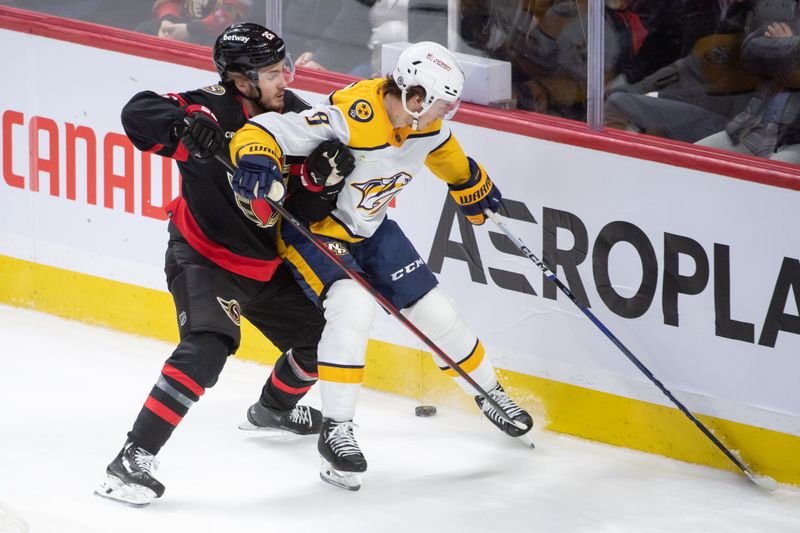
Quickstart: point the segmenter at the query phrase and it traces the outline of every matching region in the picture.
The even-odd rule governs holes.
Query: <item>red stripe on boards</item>
[[[609,129],[598,132],[590,130],[586,124],[562,118],[516,110],[512,111],[500,110],[464,103],[455,118],[457,122],[580,147],[701,171],[792,190],[800,190],[800,166],[635,133]],[[163,39],[130,31],[8,7],[0,6],[0,28],[187,66],[215,72],[209,47],[174,41],[165,46]],[[292,87],[322,94],[338,89],[359,78],[326,71],[319,71],[298,67]]]

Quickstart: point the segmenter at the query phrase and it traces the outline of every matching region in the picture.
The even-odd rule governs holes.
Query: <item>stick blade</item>
[[[770,491],[774,491],[779,488],[779,484],[772,478],[768,476],[747,473],[748,478],[755,484],[759,487],[765,490]]]

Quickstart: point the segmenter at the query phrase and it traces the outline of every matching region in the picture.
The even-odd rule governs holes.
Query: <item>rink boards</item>
[[[800,485],[800,403],[796,385],[800,371],[800,223],[798,182],[787,169],[759,166],[725,175],[681,158],[681,145],[672,145],[675,161],[633,157],[637,147],[629,140],[616,150],[553,135],[534,136],[466,105],[452,128],[467,153],[482,162],[507,199],[512,218],[509,223],[535,253],[557,267],[558,276],[663,383],[757,471]],[[174,309],[164,283],[163,257],[166,241],[164,206],[178,192],[178,175],[173,163],[134,150],[122,132],[118,114],[123,104],[138,90],[177,91],[211,84],[217,79],[211,69],[184,66],[199,63],[194,55],[171,63],[152,59],[159,56],[100,40],[108,50],[84,44],[77,31],[66,41],[5,29],[0,31],[0,44],[21,52],[13,66],[17,82],[5,86],[0,104],[0,190],[0,300],[149,336],[176,339]],[[415,177],[390,210],[483,342],[509,388],[514,389],[546,428],[723,468],[728,462],[570,301],[546,281],[533,263],[517,254],[496,228],[459,223],[442,183],[426,172]],[[421,344],[381,312],[370,345],[366,385],[443,404],[469,404],[434,366]],[[240,356],[270,363],[277,354],[248,328]],[[321,97],[319,86],[308,74],[297,79],[302,95],[313,102]],[[88,72],[102,71],[103,83],[90,85]]]

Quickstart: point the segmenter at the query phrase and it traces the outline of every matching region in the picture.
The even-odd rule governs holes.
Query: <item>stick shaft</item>
[[[333,252],[299,220],[295,217],[279,203],[265,197],[269,205],[283,217],[284,221],[289,223],[307,239],[350,278],[365,290],[390,314],[398,320],[450,367],[469,383],[478,394],[484,397],[489,404],[496,409],[499,415],[507,422],[519,428],[519,423],[513,420],[497,402],[467,373],[451,358],[399,311],[396,307],[357,272],[351,268],[337,255]],[[233,174],[235,170],[231,163],[220,154],[216,154],[215,158],[229,170]]]
[[[542,261],[537,258],[519,237],[515,234],[492,212],[488,210],[485,213],[519,249],[525,255],[540,268],[547,278],[555,284],[607,337],[646,377],[659,388],[664,395],[686,416],[697,426],[700,431],[736,465],[751,481],[755,476],[751,470],[728,449],[709,429],[686,408],[622,342],[582,303],[573,294]]]

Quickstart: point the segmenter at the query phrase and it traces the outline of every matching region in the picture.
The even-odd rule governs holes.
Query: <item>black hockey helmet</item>
[[[254,23],[236,23],[227,28],[217,39],[213,48],[213,61],[222,81],[228,80],[227,73],[232,72],[241,72],[255,83],[257,83],[257,69],[275,64],[285,59],[287,63],[291,63],[291,58],[287,56],[285,43],[278,35],[265,27]],[[293,64],[286,67],[293,72]]]

